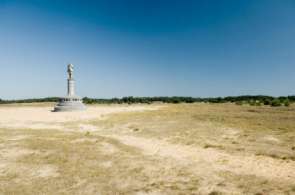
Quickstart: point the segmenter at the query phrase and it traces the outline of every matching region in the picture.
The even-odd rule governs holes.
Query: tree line
[[[238,96],[218,97],[210,98],[188,97],[181,97],[177,96],[171,97],[134,97],[132,96],[120,98],[104,99],[95,99],[87,97],[83,98],[83,102],[87,104],[103,104],[108,103],[106,104],[114,103],[121,104],[125,103],[129,104],[140,103],[145,103],[149,104],[157,102],[166,103],[171,103],[175,104],[180,103],[195,103],[199,102],[210,103],[235,103],[238,105],[248,104],[252,106],[270,105],[275,107],[278,106],[288,106],[295,101],[295,96],[283,96],[279,97],[265,96],[261,95],[255,96],[245,95],[247,96]]]
[[[182,103],[195,103],[199,102],[210,103],[234,103],[238,105],[249,104],[247,105],[255,106],[268,105],[276,107],[277,106],[288,106],[295,101],[295,96],[285,96],[277,97],[258,95],[260,96],[253,96],[247,95],[245,96],[237,96],[219,97],[209,98],[187,97],[181,97],[177,96],[169,97],[135,97],[131,96],[127,97],[119,98],[101,99],[84,97],[82,101],[86,104],[134,104],[141,103],[148,104],[160,102],[163,103],[171,103],[175,104]],[[24,99],[20,100],[4,100],[0,99],[0,104],[23,103],[27,103],[50,102],[57,102],[59,98],[57,97],[49,97],[45,98]]]
[[[0,99],[0,104],[6,104],[21,103],[37,103],[41,102],[39,103],[44,102],[56,102],[60,99],[57,97],[48,97],[44,98],[39,98],[27,99],[11,100],[6,100]]]
[[[101,99],[84,97],[83,102],[87,104],[134,104],[138,103],[149,104],[158,102],[165,103],[170,103],[174,104],[183,103],[193,103],[197,102],[214,103],[229,103],[227,102],[235,103],[238,105],[248,104],[254,106],[266,105],[275,106],[288,106],[295,101],[295,96],[285,96],[277,97],[258,95],[260,96],[253,96],[247,95],[245,96],[238,96],[218,97],[210,98],[188,97],[181,97],[177,96],[169,97],[135,97],[131,96],[127,97],[119,98]],[[0,99],[0,104],[24,103],[48,102],[57,102],[59,98],[57,97],[48,97],[46,98],[23,99],[21,100],[4,100]]]

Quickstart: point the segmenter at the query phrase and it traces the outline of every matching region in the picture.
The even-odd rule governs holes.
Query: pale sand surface
[[[114,113],[129,112],[141,111],[150,110],[154,110],[158,108],[158,106],[148,106],[138,105],[134,106],[122,105],[124,106],[116,105],[88,106],[86,111],[78,112],[52,112],[53,106],[47,106],[39,107],[41,106],[25,106],[19,107],[15,106],[5,105],[0,106],[0,127],[5,128],[20,128],[43,129],[64,129],[63,123],[68,123],[80,121],[86,122],[90,120],[103,119],[106,115]],[[89,129],[89,125],[81,124],[81,129]]]
[[[131,136],[116,136],[117,139],[128,145],[134,146],[142,149],[146,155],[157,155],[165,158],[166,157],[175,159],[178,163],[183,164],[195,164],[195,166],[202,164],[204,164],[204,173],[207,172],[228,171],[233,172],[237,174],[244,174],[255,175],[266,179],[287,181],[288,182],[295,182],[295,171],[295,162],[290,163],[283,160],[278,160],[267,157],[259,156],[261,157],[254,156],[233,155],[213,149],[206,149],[197,147],[193,147],[180,145],[170,144],[166,142],[154,139],[150,139],[142,138]]]
[[[53,105],[33,106],[0,106],[0,194],[180,194],[290,194],[295,194],[295,146],[293,150],[295,134],[293,130],[294,122],[292,117],[295,112],[294,108],[279,110],[267,110],[266,114],[262,115],[257,112],[267,108],[258,108],[255,114],[246,112],[248,108],[229,105],[213,106],[200,104],[190,105],[109,105],[89,106],[86,112],[77,112],[57,113],[51,112]]]

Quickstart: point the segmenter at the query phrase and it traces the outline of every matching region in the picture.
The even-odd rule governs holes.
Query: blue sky
[[[185,0],[87,0],[0,0],[0,99],[11,99],[54,96],[63,96],[66,92],[66,64],[74,63],[78,95],[83,96],[102,98],[130,96],[193,96],[198,97],[261,94],[278,96],[295,94],[295,0]]]

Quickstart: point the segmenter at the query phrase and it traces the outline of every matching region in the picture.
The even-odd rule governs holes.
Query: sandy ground
[[[295,163],[294,130],[293,109],[273,110],[268,110],[267,115],[261,115],[263,108],[257,108],[253,115],[253,108],[249,109],[230,105],[211,106],[195,104],[174,106],[168,105],[129,105],[111,106],[107,105],[91,106],[84,112],[54,113],[51,106],[0,106],[0,126],[1,130],[0,149],[0,194],[212,194],[295,194]],[[226,120],[222,119],[224,113]]]
[[[104,106],[92,106],[87,108],[87,111],[83,112],[52,112],[53,105],[49,107],[45,106],[44,107],[36,106],[20,106],[22,107],[14,106],[8,106],[2,105],[0,108],[0,127],[5,128],[19,128],[42,129],[60,129],[65,130],[64,125],[66,123],[81,121],[86,122],[90,120],[98,119],[99,120],[104,119],[108,115],[113,113],[130,112],[150,110],[155,110],[158,106],[150,107],[138,105],[136,106],[118,106],[114,105]],[[89,127],[82,124],[81,129]]]

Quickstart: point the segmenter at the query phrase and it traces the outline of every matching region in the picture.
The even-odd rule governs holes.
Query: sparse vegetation
[[[290,106],[290,102],[289,99],[285,99],[284,102],[284,106],[289,107]]]
[[[294,135],[295,123],[295,108],[292,104],[288,107],[252,106],[248,105],[238,106],[232,103],[216,104],[195,103],[195,104],[135,105],[88,105],[88,110],[80,116],[76,113],[64,113],[65,121],[56,121],[51,118],[57,114],[48,112],[52,106],[42,107],[32,104],[32,108],[17,105],[0,105],[0,123],[0,156],[0,194],[154,194],[254,194],[258,193],[269,194],[292,194],[294,186],[295,157]],[[34,117],[18,115],[23,109],[39,116]],[[12,127],[7,127],[11,120],[13,120]],[[8,117],[6,113],[14,113]],[[92,118],[84,118],[86,115]]]
[[[281,101],[278,99],[274,99],[273,101],[272,99],[271,106],[276,107],[281,106]]]

